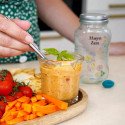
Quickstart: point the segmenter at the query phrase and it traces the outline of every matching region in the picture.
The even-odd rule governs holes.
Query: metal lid
[[[108,23],[108,16],[104,14],[94,13],[84,13],[80,15],[80,22],[87,23]]]

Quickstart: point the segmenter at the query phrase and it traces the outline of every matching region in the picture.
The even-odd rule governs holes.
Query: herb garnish
[[[74,56],[72,54],[68,53],[67,54],[67,50],[64,50],[60,52],[56,49],[54,48],[46,48],[42,50],[44,50],[49,54],[58,56],[57,57],[57,61],[61,61],[66,59],[67,60],[75,60]]]

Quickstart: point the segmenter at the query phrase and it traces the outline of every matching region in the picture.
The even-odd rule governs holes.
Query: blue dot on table
[[[115,83],[111,80],[107,80],[103,81],[102,85],[106,88],[110,88],[114,86]]]

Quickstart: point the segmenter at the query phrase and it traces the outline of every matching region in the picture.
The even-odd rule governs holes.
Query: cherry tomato
[[[15,100],[16,99],[12,96],[6,95],[8,96],[2,97],[2,101],[7,102],[11,102]],[[5,98],[6,98],[6,99],[5,100]]]
[[[32,97],[33,93],[32,89],[30,87],[26,86],[22,86],[18,88],[20,89],[18,90],[22,91],[23,94],[28,97]]]
[[[7,103],[6,103],[2,101],[0,101],[0,109],[2,112],[3,114],[5,111],[5,110]]]
[[[0,120],[3,114],[1,110],[0,111]]]
[[[10,82],[11,83],[13,83],[13,78],[10,72],[11,71],[5,70],[1,70],[0,73],[0,77],[4,77],[5,79],[6,80]]]
[[[6,96],[7,95],[12,91],[12,83],[13,81],[11,73],[7,70],[0,70],[0,95]]]
[[[0,80],[0,95],[5,96],[11,93],[13,85],[12,87],[12,84],[8,81],[4,80]]]
[[[14,96],[15,99],[17,99],[25,95],[21,92],[17,92]]]
[[[7,71],[7,75],[6,80],[8,80],[12,83],[13,83],[13,79],[12,75],[10,71],[6,70]]]

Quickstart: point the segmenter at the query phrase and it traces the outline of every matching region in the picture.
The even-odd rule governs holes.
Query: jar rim
[[[84,13],[80,14],[80,22],[87,23],[108,23],[108,16],[106,14],[94,13]]]
[[[80,61],[82,63],[84,59],[84,55],[83,57],[80,53],[74,52],[67,52],[71,54],[75,57],[75,60],[66,60],[60,61],[52,60],[48,58],[50,60],[46,60],[48,61],[41,59],[39,56],[39,61],[45,63],[49,63],[53,65],[59,65],[63,63],[64,62],[71,62],[69,63],[79,62]],[[50,55],[45,52],[44,55],[48,56],[46,55]]]

